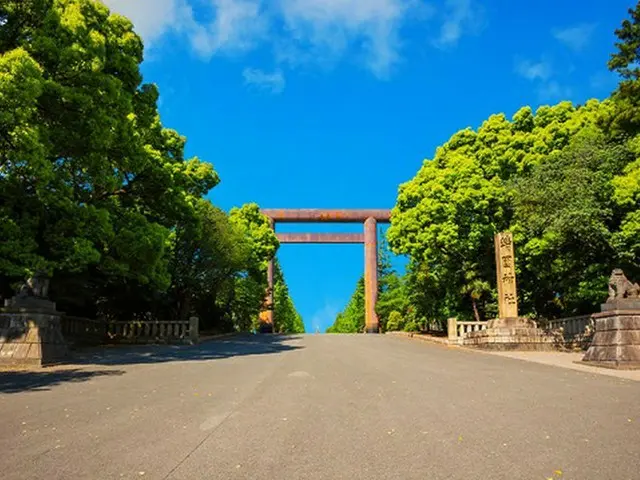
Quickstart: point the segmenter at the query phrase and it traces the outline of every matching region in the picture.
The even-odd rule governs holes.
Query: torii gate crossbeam
[[[277,234],[280,243],[365,243],[365,327],[367,333],[377,333],[379,329],[379,323],[375,310],[378,289],[377,266],[377,223],[389,223],[391,215],[390,210],[379,209],[375,210],[351,209],[347,210],[309,209],[266,209],[261,212],[270,218],[271,224],[274,229],[277,223],[364,223],[364,234],[325,234],[287,233]],[[274,269],[272,260],[268,268],[267,310],[261,315],[262,331],[273,331],[274,319],[273,305]]]

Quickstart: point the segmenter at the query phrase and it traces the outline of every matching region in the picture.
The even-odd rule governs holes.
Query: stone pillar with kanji
[[[518,318],[518,303],[516,283],[515,262],[513,239],[511,232],[503,232],[495,235],[496,266],[499,314],[499,318]]]
[[[497,350],[549,350],[554,348],[554,338],[546,332],[538,328],[534,320],[519,316],[516,280],[516,261],[513,237],[511,232],[502,232],[495,235],[494,239],[496,262],[498,301],[498,317],[487,322],[486,329],[468,333],[462,340],[465,346]]]

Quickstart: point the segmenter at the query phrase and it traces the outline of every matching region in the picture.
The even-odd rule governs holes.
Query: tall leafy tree
[[[243,240],[248,246],[249,256],[246,267],[236,281],[230,308],[237,329],[246,330],[258,327],[260,311],[266,308],[265,301],[265,295],[267,288],[267,267],[270,260],[274,258],[279,247],[279,243],[267,217],[261,213],[257,204],[248,204],[238,208],[232,209],[230,213],[230,221],[242,236]]]
[[[86,292],[75,290],[75,301],[84,294],[88,303],[95,303],[99,297],[129,290],[137,285],[163,289],[169,285],[166,250],[171,229],[182,216],[191,214],[196,200],[219,182],[211,164],[183,157],[185,139],[161,125],[156,105],[158,93],[153,85],[142,85],[139,68],[143,53],[142,43],[127,18],[112,14],[102,3],[88,0],[6,0],[0,6],[0,190],[0,224],[7,243],[3,245],[0,273],[4,292],[11,283],[41,268],[54,274],[52,291],[63,299],[70,275],[83,275]]]
[[[528,175],[518,178],[514,185],[513,194],[515,213],[512,229],[519,241],[518,259],[521,274],[520,283],[524,288],[524,307],[531,311],[552,315],[588,312],[600,303],[612,268],[623,267],[631,275],[638,265],[629,258],[627,248],[619,239],[620,224],[624,214],[615,201],[613,179],[620,175],[631,157],[625,145],[608,143],[603,134],[594,128],[584,130],[575,135],[567,148],[551,155]]]
[[[616,51],[611,55],[608,65],[609,69],[619,74],[622,79],[614,95],[616,102],[616,114],[613,119],[613,126],[617,133],[637,134],[640,128],[640,5],[639,1],[635,7],[628,10],[629,18],[624,20],[621,26],[614,32],[618,39],[615,45]]]
[[[402,280],[392,267],[389,249],[385,237],[379,241],[377,266],[378,284],[378,298],[376,309],[380,324],[383,330],[392,311],[397,310],[404,310],[406,303],[406,296]],[[365,319],[364,276],[358,280],[356,288],[343,312],[339,313],[333,325],[328,329],[326,333],[358,333],[364,331]]]
[[[512,228],[516,234],[517,262],[523,306],[543,315],[588,309],[594,305],[594,289],[602,283],[601,272],[612,265],[604,258],[599,262],[590,287],[579,291],[557,290],[558,283],[578,285],[580,281],[575,278],[577,266],[570,263],[569,258],[575,252],[576,260],[581,254],[576,242],[568,253],[559,242],[546,253],[552,257],[568,259],[563,265],[553,270],[554,282],[545,282],[537,275],[536,262],[529,263],[525,258],[536,244],[531,227],[535,220],[525,213],[523,204],[534,205],[536,188],[527,190],[527,180],[557,173],[564,183],[541,188],[545,180],[539,179],[537,192],[548,201],[546,206],[538,209],[541,219],[565,213],[575,219],[601,212],[608,220],[602,219],[611,243],[614,238],[621,244],[629,238],[618,231],[625,210],[611,200],[623,190],[621,172],[628,168],[629,156],[606,145],[606,132],[600,132],[599,126],[616,111],[614,102],[590,101],[578,108],[566,101],[554,106],[542,106],[534,114],[528,106],[518,111],[510,121],[503,115],[492,115],[476,132],[468,128],[457,133],[445,144],[437,149],[434,159],[425,161],[415,178],[401,186],[388,235],[392,250],[411,257],[409,282],[420,284],[423,293],[418,295],[421,316],[441,318],[456,315],[469,318],[486,319],[496,315],[495,268],[493,237],[496,232]],[[574,139],[590,132],[601,139],[577,145]],[[562,201],[561,192],[569,192],[579,184],[590,187]],[[541,295],[543,289],[545,299],[563,297],[562,307],[556,311]],[[608,258],[630,257],[628,248],[617,248]],[[577,156],[592,159],[589,168],[572,160]],[[599,245],[584,241],[580,245],[590,244],[590,252],[597,256]],[[520,198],[520,213],[516,216],[515,197]],[[553,199],[557,201],[556,210],[550,210]],[[577,176],[567,181],[569,171]],[[523,201],[528,194],[532,201]]]
[[[612,55],[609,64],[609,69],[616,72],[623,78],[613,96],[615,103],[615,112],[612,123],[614,134],[620,134],[627,142],[627,146],[636,158],[625,167],[623,174],[612,181],[615,189],[614,197],[618,206],[627,212],[624,218],[616,240],[626,252],[628,260],[640,258],[640,139],[638,135],[640,131],[640,1],[635,7],[629,10],[629,18],[624,20],[621,26],[615,33],[619,41],[615,44],[616,50]]]
[[[204,328],[248,330],[256,319],[264,299],[266,265],[278,248],[276,236],[256,205],[248,205],[226,214],[203,198],[220,181],[212,165],[195,158],[184,158],[185,138],[162,125],[157,109],[158,91],[154,85],[143,84],[140,69],[144,46],[127,18],[111,13],[103,3],[93,0],[7,0],[0,2],[0,237],[0,296],[11,295],[16,284],[39,269],[53,275],[51,293],[62,309],[70,313],[113,319],[151,318],[200,316]],[[282,278],[285,308],[292,307]],[[291,320],[291,328],[299,328],[298,318]]]
[[[201,199],[196,203],[195,216],[185,218],[184,222],[179,223],[171,235],[171,251],[170,270],[172,281],[170,292],[172,303],[177,308],[172,317],[186,319],[195,312],[195,303],[202,299],[214,306],[224,291],[227,282],[232,282],[238,273],[249,267],[250,247],[237,227],[232,224],[225,212],[212,205],[208,200]],[[209,318],[207,324],[216,319]]]
[[[304,333],[305,329],[303,321],[290,296],[288,287],[285,281],[284,275],[279,263],[276,258],[275,264],[274,281],[274,331],[280,333]]]
[[[327,333],[359,333],[363,332],[365,325],[365,307],[364,284],[364,276],[358,280],[356,288],[344,310],[338,314],[336,319],[333,325],[327,329]]]

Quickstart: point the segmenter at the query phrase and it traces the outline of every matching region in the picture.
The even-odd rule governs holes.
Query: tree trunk
[[[179,320],[187,320],[190,314],[191,306],[191,294],[187,291],[180,293],[180,299]]]
[[[476,301],[473,297],[472,299],[472,305],[476,321],[481,321],[481,320],[477,307]]]

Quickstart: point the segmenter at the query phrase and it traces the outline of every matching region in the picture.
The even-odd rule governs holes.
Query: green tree
[[[609,69],[619,74],[622,80],[613,96],[616,102],[616,112],[612,120],[614,133],[625,133],[633,135],[639,133],[640,123],[640,18],[640,1],[635,7],[628,10],[630,18],[624,20],[620,28],[615,31],[618,41],[615,45],[616,51],[611,55],[608,65]]]
[[[564,149],[578,132],[595,124],[612,109],[611,104],[591,101],[577,108],[566,101],[552,107],[540,107],[535,114],[527,107],[519,110],[509,122],[504,115],[493,115],[476,131],[466,129],[456,133],[444,146],[437,148],[435,159],[425,161],[415,178],[401,186],[388,235],[390,244],[395,253],[406,254],[411,257],[412,280],[418,280],[431,297],[422,299],[420,316],[445,318],[451,316],[485,319],[495,314],[495,270],[493,248],[494,233],[511,228],[514,215],[512,181],[531,171],[547,157]],[[424,303],[436,305],[425,312]]]
[[[389,315],[388,320],[386,324],[386,331],[398,331],[404,329],[404,319],[402,314],[398,311],[394,310]]]
[[[140,69],[144,47],[128,19],[112,13],[100,2],[93,0],[6,0],[0,3],[0,236],[0,296],[12,295],[14,286],[36,270],[45,270],[52,274],[51,294],[65,312],[109,319],[200,317],[203,329],[250,330],[263,304],[266,285],[266,266],[279,247],[276,236],[256,204],[234,209],[228,215],[203,198],[220,181],[211,164],[184,157],[185,139],[176,132],[163,127],[157,110],[158,90],[154,85],[143,84]],[[281,278],[277,298],[288,314],[286,330],[299,331],[302,324]]]
[[[275,264],[274,281],[274,331],[281,333],[305,333],[305,328],[302,318],[296,309],[290,296],[288,287],[279,263],[276,258]]]
[[[404,281],[392,267],[391,262],[391,256],[386,239],[382,236],[379,241],[377,266],[378,284],[378,299],[376,305],[376,310],[381,328],[384,332],[392,311],[404,312],[409,305]],[[350,333],[363,332],[365,325],[364,276],[358,282],[356,289],[344,311],[338,314],[335,323],[326,331],[330,333]]]
[[[581,313],[593,311],[603,299],[607,280],[613,267],[622,267],[633,274],[639,264],[628,256],[628,246],[619,241],[621,221],[626,214],[615,202],[613,179],[618,178],[632,157],[624,144],[607,143],[604,135],[596,129],[585,129],[574,136],[567,148],[550,156],[528,175],[520,177],[514,184],[515,215],[512,229],[519,244],[520,283],[525,286],[524,307],[531,311],[545,315]]]
[[[365,307],[364,284],[364,276],[358,280],[356,288],[345,308],[343,312],[339,313],[333,325],[327,329],[327,333],[360,333],[364,331],[365,323]]]
[[[640,139],[638,135],[640,131],[640,1],[634,8],[629,10],[630,19],[625,19],[620,27],[615,33],[619,41],[615,44],[616,50],[609,62],[609,69],[616,72],[623,78],[613,95],[615,110],[613,125],[613,134],[622,133],[622,141],[627,141],[627,147],[633,154],[636,160],[626,165],[623,173],[613,180],[615,190],[614,197],[618,206],[627,212],[615,240],[626,254],[626,260],[631,261],[640,257]]]
[[[167,253],[171,228],[194,208],[194,202],[220,181],[211,164],[184,158],[184,138],[162,126],[156,108],[158,93],[154,86],[141,84],[142,43],[125,17],[111,14],[102,3],[88,0],[6,0],[0,6],[0,192],[0,230],[7,242],[1,246],[0,285],[6,295],[10,285],[41,268],[53,273],[52,292],[63,308],[78,309],[85,305],[106,304],[100,298],[109,297],[111,305],[124,304],[136,289],[154,291],[166,289],[170,282]]]
[[[179,223],[172,233],[170,270],[172,281],[170,292],[172,303],[177,308],[172,317],[186,319],[195,312],[196,301],[203,300],[217,306],[219,300],[224,302],[223,298],[218,298],[224,293],[227,282],[233,282],[237,275],[248,267],[250,248],[240,231],[231,222],[224,212],[211,204],[208,200],[201,199],[197,202],[194,217],[186,217],[184,222]],[[221,319],[200,314],[201,326],[205,327]],[[217,315],[221,316],[223,312],[219,311]]]
[[[379,281],[378,290],[378,297],[376,305],[376,309],[381,329],[384,331],[388,329],[387,324],[390,319],[391,314],[395,311],[403,315],[409,305],[405,282],[403,278],[391,267],[391,256],[386,239],[383,235],[379,241],[378,258],[378,277]]]
[[[267,267],[270,260],[274,258],[279,247],[279,243],[267,217],[261,213],[257,204],[247,204],[239,208],[231,209],[229,217],[231,222],[240,233],[248,248],[249,256],[246,266],[241,275],[237,280],[233,299],[230,303],[230,311],[237,329],[246,330],[259,327],[259,313],[264,308],[265,295],[267,287]]]

